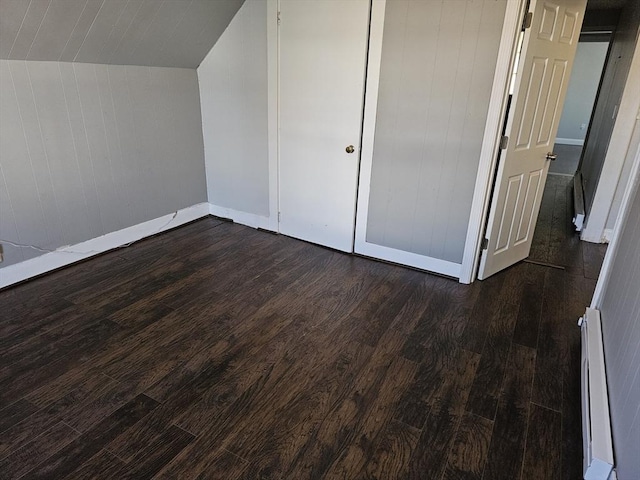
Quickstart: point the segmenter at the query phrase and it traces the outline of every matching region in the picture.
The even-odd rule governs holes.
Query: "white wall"
[[[603,79],[601,91],[594,114],[593,124],[584,148],[583,159],[580,166],[583,178],[587,215],[586,226],[582,233],[582,239],[600,243],[618,183],[640,103],[640,80],[640,68],[630,77],[632,62],[639,63],[634,57],[640,29],[640,2],[629,1],[622,12],[619,24],[613,38],[609,59]]]
[[[619,480],[632,480],[640,478],[640,457],[637,452],[640,446],[640,247],[640,193],[637,189],[640,178],[636,176],[634,184],[636,191],[631,197],[630,207],[615,251],[611,270],[599,304],[593,305],[601,311],[605,359],[617,474]]]
[[[563,143],[575,145],[580,145],[584,142],[600,80],[609,42],[579,42],[575,60],[558,130],[556,143]]]
[[[269,215],[269,192],[267,74],[267,2],[263,0],[247,0],[197,70],[200,89],[208,198],[210,203],[216,206],[265,217]]]
[[[74,244],[159,217],[186,207],[206,201],[206,191],[199,97],[195,70],[187,69],[0,60],[0,239],[50,249]],[[5,243],[3,268],[43,253],[29,248],[15,248]]]

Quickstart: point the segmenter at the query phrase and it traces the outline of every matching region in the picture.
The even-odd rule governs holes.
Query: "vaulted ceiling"
[[[226,28],[245,0],[0,0],[0,59],[56,61],[109,64],[196,68],[201,62]]]

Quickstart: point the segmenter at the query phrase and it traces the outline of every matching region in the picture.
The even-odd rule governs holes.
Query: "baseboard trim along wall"
[[[559,138],[556,138],[555,143],[558,144],[582,146],[584,145],[584,140],[582,139]]]
[[[600,310],[587,308],[585,315],[578,321],[581,328],[581,367],[582,413],[583,447],[583,478],[587,480],[611,480],[614,462],[609,403],[608,397]]]
[[[211,204],[209,204],[209,213],[214,216],[233,220],[236,223],[254,228],[258,228],[273,231],[277,231],[277,223],[275,229],[272,220],[268,217],[236,210]]]
[[[167,215],[73,245],[60,247],[56,250],[28,260],[2,268],[0,268],[0,289],[28,279],[54,270],[156,234],[179,226],[210,214],[210,203],[201,203],[196,205],[182,209]]]

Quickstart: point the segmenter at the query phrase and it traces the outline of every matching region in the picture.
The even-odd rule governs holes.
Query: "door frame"
[[[490,202],[490,195],[495,173],[502,129],[509,95],[509,87],[515,59],[520,29],[524,17],[527,0],[507,1],[484,135],[481,150],[462,262],[459,264],[366,242],[366,229],[377,106],[386,0],[372,0],[370,25],[369,52],[366,75],[362,141],[354,239],[357,253],[458,278],[461,283],[469,284],[475,280],[480,257],[480,249]],[[279,233],[278,213],[279,209],[279,43],[278,22],[279,0],[267,0],[268,110],[269,186],[269,229]]]
[[[500,146],[500,141],[508,104],[510,82],[516,56],[519,35],[526,11],[533,11],[537,0],[532,0],[527,10],[527,0],[508,1],[506,9],[489,106],[479,162],[461,268],[460,275],[460,283],[469,284],[476,280],[478,266],[480,261],[481,245],[485,232]]]
[[[280,233],[279,222],[279,140],[279,63],[279,11],[280,7],[279,0],[267,0],[267,118],[269,189],[269,230]]]
[[[386,0],[372,0],[371,10],[369,44],[366,78],[360,164],[357,198],[354,246],[354,253],[435,272],[454,277],[459,278],[460,274],[460,265],[458,264],[368,242],[366,238],[375,134],[383,40]]]
[[[640,118],[640,100],[634,88],[640,83],[640,37],[638,37],[620,103],[599,179],[596,188],[591,208],[586,218],[585,226],[581,233],[581,240],[596,243],[605,243],[612,240],[613,232],[606,227],[610,222],[611,209],[617,196],[624,192],[626,179],[622,177],[629,152],[628,151],[637,119]],[[621,206],[616,214],[620,216]]]

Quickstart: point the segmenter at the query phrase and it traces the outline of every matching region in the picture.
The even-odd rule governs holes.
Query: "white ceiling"
[[[244,0],[0,0],[0,59],[33,60],[132,65],[196,68],[201,62],[226,28]]]

